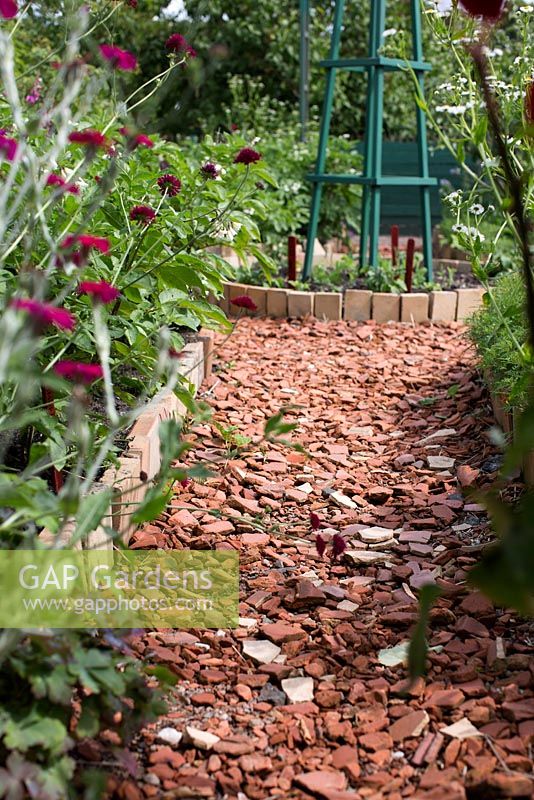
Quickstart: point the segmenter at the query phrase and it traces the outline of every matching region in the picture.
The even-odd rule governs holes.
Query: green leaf
[[[422,587],[419,596],[419,618],[410,642],[408,655],[409,673],[412,680],[425,674],[426,670],[426,661],[428,648],[426,635],[431,607],[440,595],[441,592],[438,586],[432,584],[428,584]]]
[[[33,706],[28,713],[12,713],[5,726],[4,744],[9,749],[24,752],[31,748],[39,745],[53,753],[61,752],[67,736],[67,729],[59,720],[41,713],[38,706]]]
[[[111,503],[113,491],[111,487],[107,487],[83,498],[79,506],[76,516],[75,541],[80,541],[86,538],[88,534],[96,529],[108,512]]]
[[[132,516],[132,522],[139,524],[153,520],[159,516],[166,508],[169,503],[172,496],[172,489],[165,491],[158,486],[154,486],[147,492],[143,501],[138,507]]]
[[[488,120],[487,116],[483,116],[478,122],[473,132],[472,136],[474,144],[478,146],[486,139],[488,124]]]
[[[83,706],[81,714],[76,727],[76,733],[79,738],[93,737],[97,735],[100,729],[100,720],[97,710],[86,702]]]

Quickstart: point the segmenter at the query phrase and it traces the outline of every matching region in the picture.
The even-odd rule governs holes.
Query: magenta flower
[[[319,516],[314,512],[310,512],[310,523],[312,530],[319,530],[319,529],[321,525],[321,520]]]
[[[138,0],[127,0],[127,5],[132,8],[135,9],[138,7]]]
[[[93,129],[86,129],[82,131],[74,131],[70,133],[68,138],[71,143],[80,144],[89,148],[95,149],[105,147],[107,146],[107,141],[105,135],[98,131]]]
[[[16,0],[0,0],[0,15],[5,19],[10,19],[15,17],[18,12],[18,5]]]
[[[237,307],[245,309],[251,311],[256,311],[258,307],[254,301],[250,297],[246,295],[241,295],[243,296],[238,296],[232,299],[230,302]]]
[[[60,376],[79,384],[89,384],[98,379],[103,377],[103,372],[102,367],[98,364],[90,364],[67,360],[57,362],[53,370]]]
[[[319,534],[316,535],[315,544],[319,557],[323,557],[326,550],[326,542],[323,537]]]
[[[29,93],[25,98],[26,102],[30,105],[34,105],[41,99],[42,79],[39,77],[37,77],[34,82],[32,88]]]
[[[211,162],[207,162],[201,167],[201,171],[206,178],[211,179],[215,179],[219,176],[219,171],[216,165]]]
[[[191,478],[188,478],[188,477],[184,479],[179,481],[180,485],[185,489],[189,486],[191,482]]]
[[[469,15],[476,17],[482,17],[485,21],[492,22],[496,22],[503,15],[506,0],[460,0],[460,4]]]
[[[168,38],[165,44],[165,48],[175,53],[183,53],[193,58],[197,55],[196,51],[188,43],[184,36],[178,33],[174,33]]]
[[[5,135],[5,131],[0,131],[0,156],[2,156],[8,161],[13,161],[16,155],[18,147],[18,144],[16,140]]]
[[[131,132],[127,127],[122,127],[119,132],[124,136],[128,138],[128,144],[132,150],[139,146],[144,146],[150,148],[154,148],[154,143],[147,135],[143,134],[135,134]]]
[[[99,237],[87,234],[82,234],[71,237],[84,248],[88,250],[95,249],[104,254],[108,253],[110,248],[110,244],[108,239],[104,237]]]
[[[346,542],[341,535],[336,533],[333,537],[332,542],[332,557],[335,558],[340,555],[346,550],[347,546]]]
[[[82,281],[78,288],[78,293],[88,295],[96,302],[107,304],[116,300],[120,295],[119,290],[105,281],[96,282]]]
[[[129,215],[130,219],[139,223],[147,225],[151,224],[157,216],[155,211],[151,207],[144,205],[137,205],[132,208]]]
[[[137,59],[132,53],[115,46],[107,44],[103,44],[98,47],[103,58],[111,64],[116,69],[124,71],[132,71],[136,69],[137,65]]]
[[[26,312],[30,316],[40,325],[45,326],[52,324],[61,329],[68,330],[73,330],[76,323],[75,317],[70,312],[65,309],[33,299],[15,299],[10,302],[10,306],[15,309]]]
[[[245,147],[240,150],[237,154],[234,159],[234,163],[249,165],[257,162],[262,158],[261,154],[249,147]]]
[[[110,244],[108,239],[104,237],[100,237],[88,234],[81,234],[77,235],[69,235],[61,242],[60,249],[70,249],[78,244],[86,256],[91,249],[95,249],[104,254],[108,253],[110,248]]]
[[[110,248],[110,244],[108,239],[87,234],[81,234],[79,235],[68,235],[60,244],[60,249],[69,251],[69,260],[79,267],[85,264],[89,256],[91,250],[94,249],[104,254],[108,253]],[[60,267],[64,262],[63,258],[59,257],[57,262]]]
[[[176,196],[180,192],[181,188],[181,181],[175,176],[171,174],[166,174],[157,179],[157,183],[160,190],[162,194],[166,194],[171,197]]]
[[[46,183],[47,186],[54,186],[59,188],[63,188],[67,192],[72,194],[79,195],[80,191],[78,186],[74,184],[68,182],[61,176],[55,173],[51,173],[47,178]]]

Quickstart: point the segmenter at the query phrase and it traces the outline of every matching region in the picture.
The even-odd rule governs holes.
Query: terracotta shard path
[[[136,534],[136,547],[193,548],[233,547],[241,551],[241,627],[234,631],[163,631],[149,633],[135,645],[145,660],[162,661],[180,676],[171,712],[144,733],[136,751],[140,776],[117,787],[119,798],[164,797],[351,800],[369,798],[447,800],[531,797],[534,728],[533,627],[466,589],[465,575],[490,535],[483,510],[462,492],[462,486],[492,481],[500,462],[486,435],[493,423],[486,394],[476,373],[472,352],[461,327],[244,320],[218,353],[217,371],[202,390],[215,418],[191,431],[192,461],[209,461],[215,477],[178,489],[172,506],[161,520]],[[429,674],[405,695],[405,645],[417,616],[416,596],[422,584],[434,581],[446,591],[432,613]],[[260,441],[264,422],[282,406],[292,406],[288,417],[300,425],[294,438],[303,444],[310,456]],[[309,513],[318,515],[327,552],[319,558]],[[341,533],[348,549],[334,561],[329,554],[333,536]],[[235,432],[252,440],[242,448]],[[206,512],[220,510],[220,520]]]

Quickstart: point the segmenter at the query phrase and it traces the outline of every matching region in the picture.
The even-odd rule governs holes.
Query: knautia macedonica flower
[[[95,282],[83,281],[79,284],[78,291],[81,294],[85,294],[89,296],[96,302],[107,304],[116,300],[121,295],[118,289],[105,281]]]
[[[506,0],[460,0],[460,6],[472,16],[477,17],[482,17],[485,21],[492,22],[496,22],[503,15]]]
[[[234,306],[251,311],[256,311],[258,307],[254,301],[250,297],[246,295],[242,295],[234,298],[230,301]]]
[[[183,53],[191,58],[196,57],[197,54],[193,47],[191,47],[183,35],[174,32],[167,40],[165,44],[166,49],[176,54]]]
[[[140,133],[136,134],[131,132],[127,127],[123,127],[118,131],[128,139],[128,145],[132,150],[139,146],[144,146],[150,148],[154,148],[154,142],[146,134]]]
[[[42,83],[42,79],[38,76],[35,80],[33,85],[29,93],[25,98],[26,102],[30,105],[35,105],[41,98]]]
[[[109,239],[86,234],[69,235],[60,243],[60,250],[69,251],[67,259],[78,267],[83,266],[86,262],[92,249],[96,250],[103,254],[108,254],[110,247]],[[64,263],[64,259],[61,255],[57,260],[57,264],[61,267]]]
[[[234,159],[234,163],[241,164],[249,165],[258,162],[263,157],[260,153],[249,147],[245,147],[240,150],[237,154]]]
[[[79,195],[80,191],[78,186],[74,184],[68,182],[61,176],[55,173],[51,173],[47,178],[46,185],[55,187],[62,188],[67,192],[72,194]]]
[[[143,224],[147,225],[153,222],[157,215],[155,211],[151,207],[144,205],[135,205],[131,210],[129,216],[131,220]]]
[[[53,325],[64,330],[73,330],[76,323],[75,317],[68,310],[46,303],[32,299],[20,299],[11,300],[10,307],[25,312],[37,323],[42,326]]]
[[[137,65],[137,59],[132,53],[115,46],[107,44],[103,44],[98,47],[103,58],[115,68],[124,71],[132,71],[136,69]]]
[[[16,140],[5,135],[5,131],[0,131],[0,158],[2,157],[8,161],[13,161],[16,155],[18,147],[18,144]]]
[[[219,176],[219,171],[217,165],[211,162],[207,162],[200,168],[203,175],[208,179],[215,179]]]
[[[16,0],[0,0],[0,15],[5,19],[10,19],[16,16],[18,12],[18,5]]]
[[[160,190],[162,194],[166,194],[171,197],[175,196],[180,192],[181,188],[181,181],[175,176],[171,174],[166,174],[158,178],[157,183]]]
[[[103,372],[102,367],[98,364],[90,364],[67,360],[63,360],[54,365],[54,372],[60,376],[79,384],[89,384],[103,377]]]
[[[86,129],[82,131],[74,131],[69,134],[68,138],[70,142],[82,145],[92,149],[102,148],[107,146],[107,138],[100,132],[93,129]]]

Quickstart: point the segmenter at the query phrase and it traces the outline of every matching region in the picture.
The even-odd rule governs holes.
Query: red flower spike
[[[310,512],[310,524],[312,528],[312,530],[319,530],[319,529],[321,525],[321,520],[319,516],[314,512]]]
[[[482,17],[485,21],[493,23],[497,22],[503,14],[506,0],[460,0],[460,6],[470,15],[474,17]]]
[[[132,71],[136,69],[137,65],[137,59],[132,53],[115,46],[106,44],[103,44],[98,47],[103,58],[107,61],[115,68],[122,71]]]
[[[230,302],[237,307],[245,309],[251,311],[256,311],[258,307],[257,307],[256,303],[248,296],[244,295],[233,298]]]
[[[70,312],[65,309],[58,307],[32,299],[16,299],[10,302],[11,307],[17,310],[24,311],[36,320],[40,325],[54,325],[59,328],[65,330],[70,330],[74,329],[76,322],[75,318]]]
[[[175,176],[171,174],[166,174],[157,179],[157,184],[162,194],[165,194],[170,197],[176,196],[181,190],[181,181]]]
[[[0,15],[5,19],[11,19],[15,17],[18,12],[18,5],[16,0],[0,0]]]
[[[240,150],[237,154],[234,159],[234,163],[238,164],[242,164],[249,165],[257,162],[263,158],[261,154],[249,147],[245,147]]]
[[[93,148],[94,149],[106,147],[107,143],[106,137],[99,131],[91,129],[86,129],[82,131],[74,131],[70,133],[68,138],[71,143],[80,144],[89,148]]]
[[[529,82],[526,89],[525,104],[525,113],[527,121],[530,125],[534,125],[534,82]]]
[[[0,131],[0,156],[11,162],[15,159],[18,147],[18,144],[16,140],[12,138],[6,136],[4,131]]]
[[[186,478],[184,479],[179,481],[180,485],[185,489],[189,486],[191,482],[191,478]]]
[[[347,546],[346,542],[341,535],[336,533],[333,537],[332,542],[332,553],[333,559],[340,555],[346,550]]]
[[[99,302],[105,304],[115,301],[120,295],[120,291],[105,281],[95,282],[84,281],[79,284],[78,291],[81,294],[85,294],[91,297],[94,302]]]
[[[88,364],[79,362],[64,360],[66,361],[60,361],[54,366],[54,370],[58,375],[79,384],[89,384],[98,379],[103,377],[103,371],[101,366],[97,364]]]
[[[151,207],[143,205],[137,205],[132,208],[129,214],[130,220],[138,222],[142,224],[148,225],[152,223],[157,216],[155,211]]]
[[[323,557],[326,550],[326,542],[323,537],[318,533],[315,540],[315,544],[317,552],[320,557]]]

